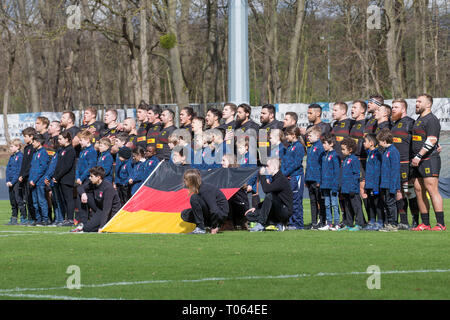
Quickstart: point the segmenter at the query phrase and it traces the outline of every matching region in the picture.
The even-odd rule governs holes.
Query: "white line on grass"
[[[8,297],[23,298],[47,299],[60,300],[121,300],[121,298],[119,299],[110,298],[106,299],[100,298],[90,298],[76,297],[66,296],[46,295],[26,294],[20,294],[4,293],[0,293],[0,296]]]
[[[151,284],[184,283],[190,283],[214,281],[252,280],[275,279],[304,278],[307,277],[341,276],[358,275],[367,275],[367,272],[357,272],[335,273],[330,273],[321,272],[314,274],[306,274],[280,275],[256,276],[226,277],[218,277],[195,279],[184,279],[152,280],[128,282],[118,282],[99,284],[89,284],[85,285],[81,284],[81,288],[97,288],[117,286],[127,286]],[[450,272],[450,269],[436,269],[434,270],[401,270],[381,271],[380,274],[402,274],[425,273],[443,273]],[[0,289],[0,295],[16,292],[58,290],[68,289],[64,286],[62,287],[32,288],[24,288]]]

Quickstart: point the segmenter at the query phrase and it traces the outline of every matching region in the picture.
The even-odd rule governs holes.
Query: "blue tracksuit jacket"
[[[50,185],[54,187],[54,183],[52,179],[57,163],[58,159],[58,152],[56,152],[53,157],[52,156],[48,167],[48,168],[45,173],[44,177],[44,181],[46,179],[50,181]]]
[[[303,174],[303,158],[305,154],[303,145],[299,141],[295,141],[297,142],[292,143],[287,147],[285,155],[282,159],[281,164],[281,170],[283,174],[287,177],[294,176],[298,176]]]
[[[132,195],[138,190],[147,177],[146,174],[146,168],[147,164],[146,161],[139,161],[139,162],[133,164],[133,171],[130,177],[133,181],[133,183],[131,187],[131,191]]]
[[[128,181],[130,178],[132,174],[133,170],[133,162],[132,158],[129,158],[129,159],[122,162],[119,158],[118,156],[116,161],[115,176],[115,184],[118,185],[128,185]]]
[[[360,163],[359,158],[352,154],[343,159],[342,168],[341,193],[346,194],[352,193],[359,194],[360,180]]]
[[[92,144],[90,146],[85,148],[80,152],[79,157],[76,168],[76,175],[75,180],[79,179],[83,182],[85,182],[87,178],[88,180],[89,174],[89,170],[93,167],[97,165],[97,152]]]
[[[114,161],[112,156],[109,150],[106,151],[100,154],[97,160],[97,166],[100,166],[104,168],[105,172],[105,179],[112,183],[113,179],[113,165]]]
[[[155,156],[152,157],[146,160],[145,165],[145,178],[144,180],[153,172],[159,163],[159,159]]]
[[[21,151],[17,151],[17,152],[11,155],[6,168],[6,182],[10,182],[14,185],[17,182],[20,175],[20,171],[22,163],[23,158],[23,154]]]
[[[305,182],[316,182],[316,183],[320,182],[321,176],[321,169],[320,160],[324,151],[322,142],[319,140],[314,143],[307,150],[307,158],[305,178]]]
[[[335,149],[327,152],[323,152],[321,158],[320,163],[321,167],[320,189],[328,189],[332,191],[338,192],[340,184],[340,159]]]
[[[380,188],[384,189],[388,189],[391,194],[395,194],[401,188],[400,177],[400,156],[399,152],[393,144],[384,150],[382,157],[381,168],[381,173]]]
[[[365,177],[365,189],[372,189],[374,193],[378,193],[380,186],[381,164],[381,160],[382,156],[376,147],[374,150],[367,150],[366,170]]]
[[[44,176],[48,168],[50,159],[47,152],[45,148],[41,147],[40,149],[36,150],[34,154],[33,153],[33,158],[31,162],[31,166],[30,170],[29,181],[33,181],[36,186],[45,186],[44,180]]]

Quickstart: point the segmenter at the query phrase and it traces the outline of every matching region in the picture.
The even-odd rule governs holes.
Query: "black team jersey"
[[[377,126],[374,133],[377,134],[382,130],[382,129],[387,128],[390,130],[392,126],[391,122],[388,120],[389,121],[380,122],[382,123],[377,123]]]
[[[394,123],[391,129],[391,132],[393,136],[393,141],[395,146],[400,154],[400,161],[407,163],[412,157],[411,144],[413,125],[414,127],[414,119],[406,116],[394,122]]]
[[[366,120],[366,123],[364,129],[364,136],[370,133],[375,133],[375,131],[377,127],[377,121],[374,117],[373,114],[371,117]]]
[[[149,124],[147,133],[146,137],[147,141],[146,139],[147,146],[151,145],[156,147],[156,141],[160,132],[161,131],[163,127],[163,123],[161,122],[156,122],[158,123],[150,124]]]
[[[94,134],[94,139],[93,143],[94,143],[100,139],[100,136],[102,132],[106,127],[104,123],[100,121],[95,121],[94,123],[90,124],[86,124],[81,126],[80,129],[83,130],[90,129],[94,129],[93,136]]]
[[[350,132],[349,136],[354,139],[357,145],[356,152],[355,150],[355,154],[360,160],[364,160],[367,158],[367,154],[365,149],[363,145],[364,141],[364,131],[366,122],[366,118],[361,120],[355,121],[350,131]]]
[[[434,114],[430,113],[423,117],[420,117],[415,121],[412,132],[412,152],[414,156],[419,153],[428,137],[436,137],[437,141],[433,148],[424,155],[422,159],[437,157],[439,157],[439,154],[437,150],[437,146],[439,141],[440,131],[441,127],[438,118]]]
[[[44,142],[43,146],[46,150],[49,156],[52,157],[56,154],[58,147],[58,136],[54,136],[54,137],[49,136],[47,140]]]
[[[144,122],[140,124],[137,130],[136,146],[140,146],[144,148],[144,150],[147,146],[147,132],[149,127],[149,123],[145,122]]]
[[[164,159],[169,161],[171,154],[171,150],[168,145],[169,140],[169,136],[177,129],[177,127],[173,125],[166,128],[162,128],[157,138],[156,139],[156,155],[160,161]]]
[[[334,122],[332,128],[331,133],[335,135],[335,139],[336,143],[335,148],[334,148],[340,157],[342,159],[344,158],[343,157],[340,144],[344,138],[349,137],[350,133],[350,131],[355,121],[353,119],[347,118],[346,119]]]

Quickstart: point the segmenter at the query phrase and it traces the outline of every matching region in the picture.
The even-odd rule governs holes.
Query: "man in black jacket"
[[[23,151],[23,158],[18,180],[20,184],[19,187],[22,191],[24,203],[28,210],[28,219],[20,224],[24,225],[29,224],[33,224],[36,218],[33,203],[31,192],[31,188],[28,182],[28,179],[31,166],[31,163],[35,150],[32,145],[33,137],[36,132],[35,128],[31,127],[26,127],[22,132],[24,139],[25,143],[25,147]]]
[[[81,197],[82,203],[86,203],[93,212],[92,216],[86,224],[81,223],[74,229],[71,232],[79,233],[84,232],[101,232],[102,229],[106,224],[121,208],[121,203],[118,195],[111,182],[104,180],[105,170],[99,166],[95,166],[89,170],[90,176],[86,182],[78,187],[78,193]]]
[[[188,222],[196,224],[196,227],[192,234],[206,234],[206,227],[211,227],[211,233],[213,234],[217,233],[219,227],[227,217],[229,212],[229,205],[225,196],[221,190],[214,185],[202,182],[201,176],[199,170],[195,169],[189,169],[184,172],[183,179],[184,184],[189,191],[191,208],[183,210],[181,213],[182,220]]]
[[[259,180],[265,194],[265,198],[263,202],[258,205],[258,208],[250,208],[245,214],[248,221],[252,222],[256,222],[256,225],[249,231],[253,232],[258,231],[263,231],[268,221],[275,223],[278,231],[284,231],[286,225],[293,211],[293,193],[288,180],[280,171],[280,160],[277,158],[270,158],[267,163],[267,168],[262,167],[259,173]],[[267,175],[272,175],[272,182],[268,182],[265,177]]]

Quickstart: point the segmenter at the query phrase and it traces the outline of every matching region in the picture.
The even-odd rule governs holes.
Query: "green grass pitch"
[[[187,299],[191,300],[218,299],[284,300],[299,299],[450,299],[450,232],[422,232],[402,231],[389,233],[377,232],[366,232],[296,231],[251,233],[243,231],[229,231],[214,235],[120,234],[70,234],[68,228],[5,226],[10,217],[9,201],[0,201],[0,299]],[[379,288],[369,289],[368,284],[375,284],[373,274],[366,273],[368,267],[374,265],[379,268]],[[304,200],[305,224],[310,220],[309,200]],[[72,288],[78,283],[73,279],[78,274],[82,288]],[[450,200],[445,200],[445,212],[450,212]],[[68,272],[69,266],[77,266],[79,272]],[[433,211],[430,216],[432,227],[435,223]]]

